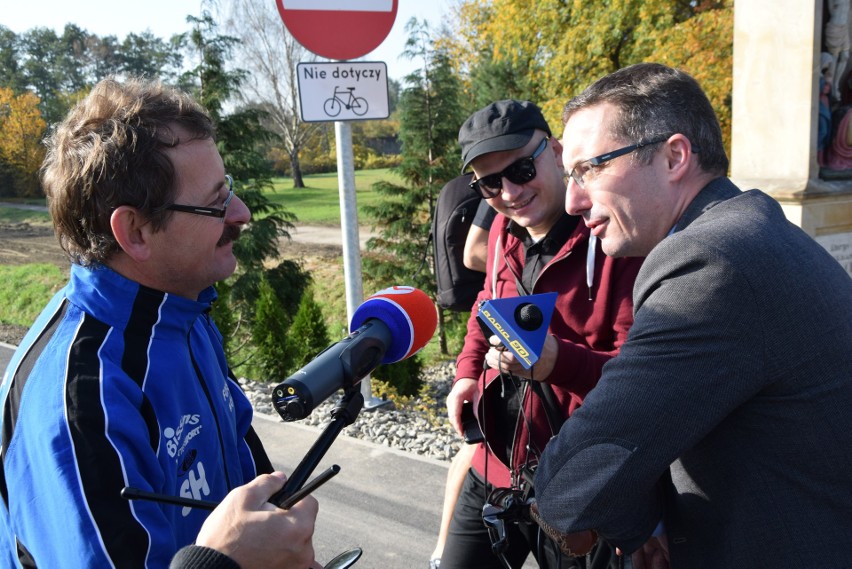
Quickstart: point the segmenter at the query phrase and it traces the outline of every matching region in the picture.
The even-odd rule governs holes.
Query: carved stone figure
[[[833,59],[828,73],[833,79],[831,94],[834,101],[839,101],[841,97],[840,92],[840,85],[844,75],[849,55],[850,46],[849,27],[849,18],[850,0],[828,0],[828,7],[830,18],[825,27],[824,35],[826,50],[832,55]]]

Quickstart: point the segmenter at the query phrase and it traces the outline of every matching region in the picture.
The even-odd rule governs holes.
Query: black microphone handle
[[[302,487],[315,469],[343,428],[354,422],[363,406],[364,400],[363,396],[358,389],[349,389],[332,412],[333,419],[326,427],[301,461],[289,476],[282,489],[272,496],[268,501],[279,506]]]
[[[371,317],[360,327],[342,340],[328,347],[314,359],[273,389],[272,395],[273,405],[286,422],[305,418],[321,403],[342,388],[347,389],[357,384],[379,365],[393,339],[390,329],[383,321]]]

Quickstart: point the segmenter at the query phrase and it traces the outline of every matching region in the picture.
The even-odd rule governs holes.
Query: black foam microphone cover
[[[515,320],[520,327],[527,331],[533,331],[538,329],[543,323],[543,315],[540,308],[536,305],[532,303],[519,304],[514,313]]]

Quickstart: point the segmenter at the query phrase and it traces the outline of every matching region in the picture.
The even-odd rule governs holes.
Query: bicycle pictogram
[[[323,107],[325,114],[331,117],[336,117],[344,107],[348,110],[351,110],[356,116],[362,116],[368,112],[368,104],[366,99],[362,97],[356,97],[354,94],[355,87],[348,87],[344,89],[335,86],[334,95],[325,101]]]

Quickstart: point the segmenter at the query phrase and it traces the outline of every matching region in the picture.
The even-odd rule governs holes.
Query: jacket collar
[[[138,323],[143,313],[156,322],[160,334],[177,333],[179,337],[185,337],[197,319],[209,310],[216,297],[216,291],[212,286],[202,292],[197,300],[192,300],[146,287],[126,278],[108,267],[100,265],[89,267],[72,264],[70,279],[66,289],[66,295],[70,301],[92,316],[110,326],[123,330],[130,326],[131,318]]]
[[[684,212],[675,225],[673,232],[682,231],[704,213],[713,207],[741,193],[741,190],[731,182],[729,178],[725,177],[720,177],[712,180],[699,192]]]

